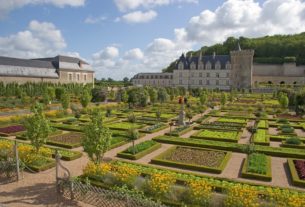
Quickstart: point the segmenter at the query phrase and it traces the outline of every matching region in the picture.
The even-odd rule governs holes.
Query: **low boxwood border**
[[[251,138],[252,141],[253,139],[253,143],[259,145],[269,146],[270,144],[270,138],[267,134],[267,132],[265,132],[265,141],[261,142],[259,141],[255,141],[255,137],[257,136],[257,133],[254,133]],[[264,129],[259,128],[262,130]]]
[[[152,126],[149,126],[143,129],[139,130],[139,132],[147,133],[150,134],[160,131],[169,127],[167,124],[164,124],[164,125],[160,127],[150,131],[146,131],[145,129],[150,127]]]
[[[268,130],[269,126],[269,124],[268,120],[261,120],[259,121],[258,120],[257,127],[259,129],[264,129]],[[266,122],[266,126],[264,127],[259,127],[259,123],[261,121],[265,121]]]
[[[198,132],[191,136],[191,138],[198,139],[206,140],[217,141],[232,142],[237,143],[239,140],[242,134],[242,132],[238,132],[237,137],[236,139],[227,138],[223,137],[225,138],[218,138],[203,136],[197,136],[203,131],[205,130],[202,130]],[[219,131],[223,131],[228,132],[224,130],[216,130]],[[233,131],[228,131],[230,132],[231,132]]]
[[[305,149],[305,144],[297,145],[284,143],[286,142],[284,141],[283,140],[281,145],[280,143],[280,147],[290,148]]]
[[[189,127],[177,133],[178,132],[174,132],[175,129],[170,132],[165,133],[165,135],[171,136],[175,136],[178,137],[192,130],[193,130],[193,125],[190,125]]]
[[[66,149],[71,149],[76,148],[82,146],[81,143],[71,144],[66,143],[62,142],[48,141],[47,140],[46,144],[55,146],[59,147],[68,148]]]
[[[258,180],[267,181],[271,181],[272,179],[271,161],[271,160],[270,156],[267,156],[267,171],[266,175],[255,173],[248,172],[248,158],[245,158],[243,162],[241,176],[243,178],[253,179]]]
[[[152,159],[151,162],[152,164],[165,165],[163,166],[173,167],[190,170],[194,170],[197,171],[214,173],[218,174],[222,173],[222,172],[226,166],[230,158],[232,153],[230,152],[219,150],[213,150],[204,148],[190,147],[185,147],[188,148],[197,149],[211,151],[221,151],[226,153],[226,154],[219,167],[214,167],[216,168],[204,166],[192,164],[188,164],[171,161],[170,161],[163,159],[163,157],[175,150],[179,146],[175,146],[171,148]]]
[[[305,188],[305,180],[302,180],[300,179],[294,164],[293,160],[296,160],[294,159],[289,159],[291,158],[287,159],[288,164],[290,173],[291,175],[292,180],[292,184],[299,187]]]
[[[117,154],[117,157],[133,160],[137,160],[154,151],[160,148],[161,148],[161,144],[156,142],[156,144],[149,148],[141,152],[134,154],[135,155],[128,153],[126,153],[126,150]]]
[[[185,146],[187,146],[205,148],[209,148],[221,150],[237,152],[244,153],[244,149],[242,148],[247,145],[245,144],[241,144],[229,142],[212,141],[208,140],[197,139],[187,138],[189,139],[166,136],[159,136],[152,139],[154,140],[163,143]],[[261,153],[268,155],[277,157],[281,157],[296,158],[305,159],[305,151],[300,149],[296,149],[292,151],[288,151],[289,148],[284,148],[265,146],[260,145],[256,145],[256,152]]]
[[[282,137],[279,135],[269,135],[270,140],[273,141],[284,141],[289,137]],[[301,137],[297,136],[301,139],[301,141],[305,142],[305,137]],[[292,137],[297,137],[295,136],[291,135],[293,136],[289,136]]]

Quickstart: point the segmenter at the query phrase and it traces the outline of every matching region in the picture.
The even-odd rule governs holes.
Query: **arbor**
[[[85,126],[84,131],[85,135],[82,141],[82,143],[84,150],[88,155],[91,160],[92,161],[96,164],[99,164],[102,160],[106,151],[108,150],[111,144],[112,136],[111,131],[107,128],[103,126],[102,121],[102,114],[100,110],[94,110],[91,115],[89,125]]]
[[[33,114],[33,115],[26,119],[25,121],[25,125],[26,131],[25,135],[31,142],[35,149],[35,152],[38,154],[40,148],[46,143],[49,133],[50,129],[48,120],[45,117],[43,113],[43,109],[42,105],[36,102],[34,106],[33,106],[31,110]]]
[[[86,108],[90,102],[92,98],[91,94],[87,91],[89,90],[84,89],[84,90],[81,96],[80,101],[83,108]]]
[[[133,150],[133,154],[135,154],[135,139],[136,141],[139,137],[139,133],[138,130],[137,130],[133,128],[132,128],[128,130],[128,138],[131,142],[132,141]]]

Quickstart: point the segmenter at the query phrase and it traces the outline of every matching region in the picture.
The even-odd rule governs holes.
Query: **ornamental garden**
[[[187,90],[180,88],[119,88],[108,91],[97,86],[94,90],[90,86],[68,85],[29,84],[22,86],[13,84],[5,86],[1,85],[1,100],[10,104],[1,104],[0,121],[0,170],[6,171],[2,164],[9,160],[14,160],[14,147],[16,142],[20,161],[20,168],[25,170],[25,180],[29,171],[37,176],[55,167],[55,153],[59,153],[62,161],[79,165],[81,159],[86,161],[77,180],[101,188],[116,191],[123,191],[128,194],[140,194],[146,198],[166,206],[282,206],[301,207],[305,206],[305,121],[304,112],[305,96],[304,90],[296,89],[278,88],[272,93],[253,93],[249,91],[236,91],[224,92],[199,89]]]

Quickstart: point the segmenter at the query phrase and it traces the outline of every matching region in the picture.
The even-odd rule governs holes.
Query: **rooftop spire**
[[[240,51],[241,51],[241,47],[239,41],[237,45],[237,50]]]

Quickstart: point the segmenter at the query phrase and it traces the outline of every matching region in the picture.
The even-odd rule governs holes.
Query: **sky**
[[[203,46],[223,42],[227,37],[234,36],[257,37],[276,34],[293,34],[305,31],[305,0],[0,0],[0,56],[5,56],[23,58],[51,57],[59,54],[78,57],[87,61],[93,66],[98,79],[110,77],[117,80],[126,77],[130,78],[138,72],[159,72],[184,52],[191,50],[196,50]]]

